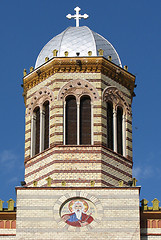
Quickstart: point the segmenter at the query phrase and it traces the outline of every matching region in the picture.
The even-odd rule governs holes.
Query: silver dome
[[[121,67],[122,67],[120,59],[116,51],[110,42],[108,42],[105,38],[89,29],[88,27],[84,26],[81,27],[69,27],[64,31],[50,40],[43,48],[38,56],[37,60],[36,61],[35,68],[37,68],[42,65],[45,61],[45,58],[48,57],[49,59],[53,58],[53,51],[54,49],[58,50],[57,57],[65,57],[64,52],[68,50],[68,57],[77,57],[76,53],[78,52],[80,53],[79,57],[88,57],[88,52],[92,50],[92,56],[98,56],[98,49],[103,49],[104,51],[103,57],[108,58],[108,56],[112,56],[112,62]]]

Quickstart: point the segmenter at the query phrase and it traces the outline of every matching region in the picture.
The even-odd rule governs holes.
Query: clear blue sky
[[[119,55],[123,65],[128,65],[130,72],[136,75],[136,81],[137,87],[135,90],[136,96],[133,101],[133,143],[134,167],[133,174],[138,180],[137,185],[141,185],[141,199],[145,198],[151,201],[156,197],[161,201],[161,103],[161,15],[161,0],[152,1],[142,0],[128,1],[130,0],[115,0],[111,1],[103,0],[96,1],[92,0],[64,0],[60,1],[46,0],[7,0],[1,2],[0,9],[0,93],[1,113],[0,126],[0,199],[6,201],[10,198],[16,199],[15,192],[15,186],[19,186],[24,177],[24,121],[25,109],[22,96],[22,90],[21,86],[24,67],[29,71],[30,66],[34,66],[37,56],[42,48],[50,39],[64,30],[69,26],[75,26],[75,21],[66,19],[68,13],[74,14],[74,7],[79,6],[82,14],[86,13],[91,17],[86,20],[81,20],[80,26],[86,25],[94,31],[100,34],[112,43]]]

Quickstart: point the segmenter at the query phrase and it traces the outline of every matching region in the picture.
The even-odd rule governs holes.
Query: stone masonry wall
[[[5,240],[15,240],[16,238],[16,229],[0,229],[0,239]]]
[[[29,160],[25,164],[25,179],[27,186],[33,186],[34,181],[37,181],[37,187],[44,187],[48,185],[46,180],[48,177],[52,178],[51,186],[62,186],[62,183],[64,180],[67,187],[75,186],[90,187],[91,185],[91,181],[94,181],[94,186],[119,186],[119,181],[123,180],[126,187],[128,181],[132,180],[132,162],[118,154],[117,154],[112,151],[110,151],[104,147],[98,146],[62,146],[53,147],[48,150],[43,152]]]
[[[84,79],[88,81],[96,90],[100,98],[93,102],[93,139],[94,145],[99,144],[107,145],[107,140],[106,103],[102,99],[102,93],[105,88],[109,86],[114,86],[118,88],[123,94],[130,107],[131,105],[131,99],[130,92],[124,87],[119,84],[115,81],[99,73],[57,73],[52,76],[30,89],[27,93],[27,98],[26,107],[27,105],[26,114],[26,118],[25,141],[25,159],[29,159],[31,155],[31,114],[28,114],[31,103],[34,97],[36,92],[42,88],[46,87],[51,90],[53,94],[53,98],[50,104],[50,146],[59,144],[63,144],[63,101],[58,98],[59,92],[62,87],[70,81],[80,79],[80,80]],[[126,124],[126,156],[130,159],[132,159],[132,123],[131,116],[127,115]]]
[[[83,240],[117,240],[140,240],[140,228],[139,205],[139,188],[78,188],[17,188],[17,232],[16,239],[19,240],[50,240]],[[63,220],[62,213],[63,206],[68,206],[68,200],[73,201],[76,199],[83,199],[94,207],[92,212],[93,220],[90,224],[82,227],[75,227],[68,224]],[[88,211],[87,214],[89,216]]]

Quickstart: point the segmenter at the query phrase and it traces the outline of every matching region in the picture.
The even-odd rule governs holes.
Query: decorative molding
[[[133,97],[133,93],[135,85],[135,76],[103,57],[89,57],[85,57],[67,58],[63,57],[59,58],[58,57],[50,60],[37,69],[25,76],[24,75],[23,81],[24,91],[23,96],[26,103],[26,97],[27,91],[38,84],[56,73],[101,73],[107,76],[125,87],[130,90],[131,95],[131,99]]]
[[[99,95],[97,90],[96,89],[89,81],[85,80],[71,80],[61,88],[58,94],[58,100],[65,100],[66,96],[70,95],[74,95],[76,98],[76,99],[78,103],[82,95],[88,95],[90,96],[92,101],[96,101],[99,100]]]
[[[41,108],[45,101],[49,101],[50,104],[52,102],[54,98],[53,93],[49,88],[45,87],[43,87],[34,94],[28,106],[27,111],[27,116],[31,116],[36,106],[39,106]]]
[[[113,103],[114,107],[115,111],[119,105],[120,106],[122,107],[124,112],[128,113],[131,116],[132,115],[130,106],[129,105],[121,92],[122,91],[119,91],[116,87],[112,86],[108,87],[106,87],[103,92],[102,97],[103,95],[103,101],[107,102],[109,101]]]

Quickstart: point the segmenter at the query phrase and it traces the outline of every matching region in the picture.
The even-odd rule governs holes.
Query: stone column
[[[80,102],[77,102],[77,145],[81,144],[80,143]]]
[[[91,101],[91,145],[95,144],[94,143],[93,136],[93,104]]]
[[[41,153],[44,149],[44,132],[45,128],[44,130],[45,126],[45,113],[42,107],[40,109],[40,151]]]
[[[126,114],[123,114],[122,117],[122,134],[123,140],[122,138],[123,144],[123,156],[126,157]]]
[[[49,101],[49,124],[48,122],[49,126],[49,146],[47,147],[50,147],[50,131],[51,133],[50,126],[51,126],[50,121],[50,110],[51,106]]]
[[[113,131],[114,135],[113,133],[114,142],[113,140],[114,144],[114,151],[117,152],[117,112],[115,108],[113,110]]]
[[[35,144],[36,130],[36,116],[34,112],[31,118],[31,156],[32,158],[35,154]]]
[[[63,108],[63,143],[65,146],[66,142],[66,101],[64,101]]]

